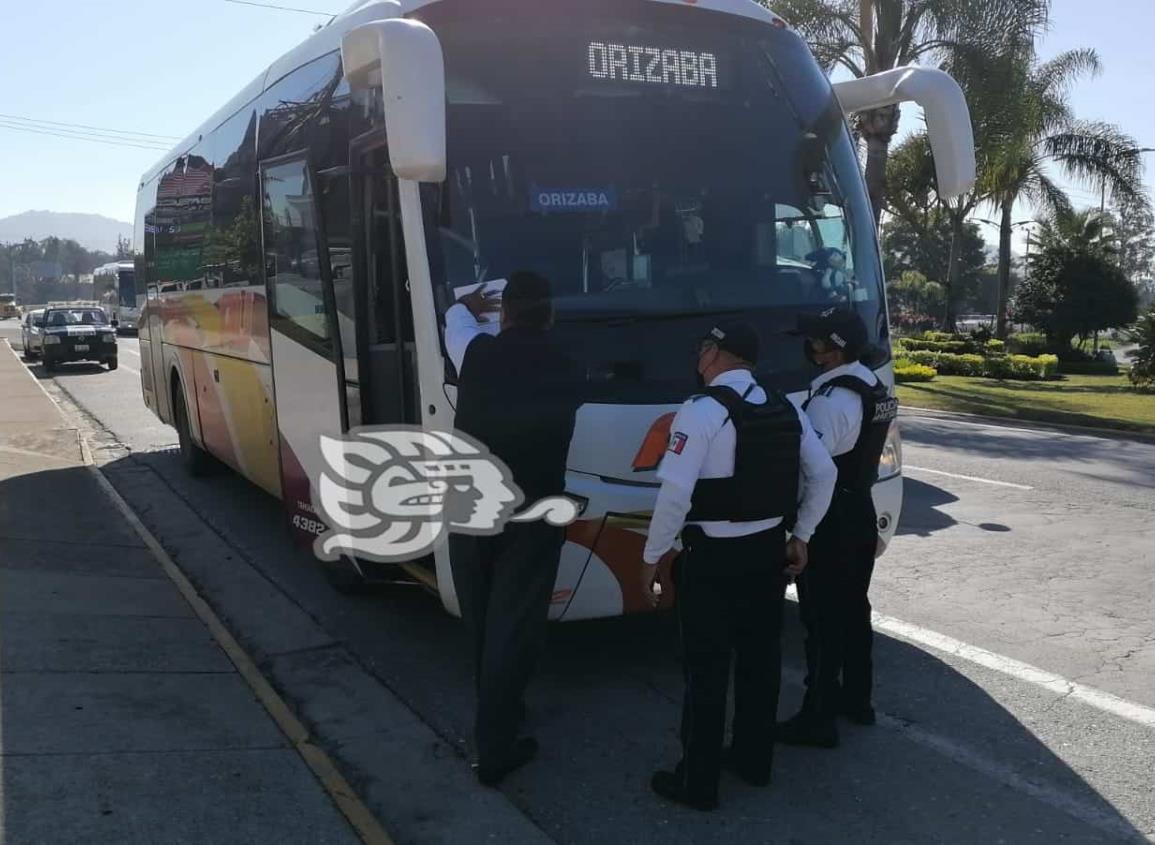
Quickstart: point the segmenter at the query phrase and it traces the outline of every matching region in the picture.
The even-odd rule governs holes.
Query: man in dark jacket
[[[502,297],[500,334],[486,334],[480,321],[499,307],[486,293],[484,285],[455,304],[446,313],[446,348],[459,376],[455,428],[479,440],[509,468],[527,503],[564,493],[566,464],[578,404],[579,386],[573,363],[551,336],[553,312],[549,281],[533,273],[512,273]],[[463,617],[473,637],[478,701],[475,728],[478,779],[492,786],[536,755],[537,741],[518,734],[525,711],[524,694],[544,640],[565,530],[542,522],[508,524],[498,536],[450,535],[452,572]]]

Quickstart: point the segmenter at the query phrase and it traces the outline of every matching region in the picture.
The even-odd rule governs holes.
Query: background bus
[[[0,293],[0,319],[14,319],[21,316],[21,312],[19,307],[16,303],[16,295],[13,293]]]
[[[109,263],[94,269],[94,295],[110,318],[118,321],[118,332],[137,331],[140,312],[135,281],[134,262],[129,260]]]
[[[358,4],[270,67],[141,179],[135,224],[137,280],[147,297],[140,325],[143,398],[159,417],[177,428],[186,465],[199,472],[210,454],[284,501],[292,529],[307,543],[326,528],[312,507],[310,483],[325,467],[318,439],[361,425],[406,423],[451,428],[457,378],[443,351],[442,318],[457,288],[529,268],[549,276],[556,290],[557,331],[588,376],[570,455],[567,488],[585,507],[567,533],[551,616],[567,620],[645,611],[637,569],[658,481],[632,464],[647,434],[696,389],[691,352],[719,314],[741,313],[758,328],[765,353],[758,375],[763,382],[798,396],[813,375],[793,330],[800,314],[843,304],[861,313],[877,350],[876,371],[893,383],[883,277],[871,210],[843,108],[806,44],[774,14],[749,0],[703,0],[691,5],[649,0],[407,0]],[[973,161],[969,119],[949,110],[958,86],[919,77],[941,105],[927,116],[933,145],[949,145],[953,172],[938,166],[944,194]],[[884,543],[893,535],[901,505],[900,450],[895,427],[875,491]],[[406,567],[458,611],[446,548]],[[868,77],[839,92],[858,107],[903,99],[901,82]]]

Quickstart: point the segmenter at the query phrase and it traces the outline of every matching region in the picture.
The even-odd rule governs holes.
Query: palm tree
[[[829,71],[840,66],[859,78],[910,64],[948,58],[954,49],[967,45],[999,56],[1013,46],[1031,43],[1035,32],[1045,23],[1051,0],[761,0],[797,28],[810,42],[820,63]],[[867,146],[866,179],[877,223],[885,203],[886,165],[892,140],[899,126],[899,106],[889,106],[861,113],[857,118],[857,129]]]
[[[982,189],[1000,212],[997,336],[1006,337],[1006,317],[1011,259],[1012,216],[1015,203],[1022,200],[1053,218],[1072,224],[1070,199],[1048,174],[1050,165],[1056,165],[1061,173],[1075,180],[1109,188],[1115,196],[1132,200],[1141,197],[1142,165],[1135,142],[1111,124],[1075,120],[1067,98],[1070,86],[1082,76],[1098,74],[1101,65],[1095,50],[1070,50],[1043,64],[1024,67],[1022,94],[1009,100],[1007,107],[1012,110],[1011,131],[979,177]],[[1100,240],[1104,235],[1101,219],[1082,217],[1082,224],[1095,229]]]
[[[1094,254],[1111,259],[1118,254],[1117,245],[1106,236],[1108,220],[1095,209],[1088,209],[1077,211],[1068,208],[1036,221],[1039,228],[1035,239],[1040,248],[1040,254],[1049,250],[1064,249],[1078,253]]]

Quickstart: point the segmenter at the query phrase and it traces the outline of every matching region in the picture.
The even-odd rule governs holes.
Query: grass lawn
[[[1133,389],[1125,375],[1110,376],[1073,375],[1058,381],[1035,382],[1012,381],[954,376],[939,376],[929,383],[900,384],[896,389],[902,405],[1029,421],[1040,421],[1108,428],[1155,434],[1155,393],[1142,393]]]

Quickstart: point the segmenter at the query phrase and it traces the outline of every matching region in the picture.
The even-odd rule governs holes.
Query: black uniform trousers
[[[806,630],[807,675],[803,712],[819,719],[834,719],[842,708],[860,709],[870,706],[873,685],[871,607],[868,596],[878,540],[876,515],[870,493],[856,493],[840,489],[835,492],[831,507],[809,542],[809,564],[798,581],[800,614]]]
[[[524,693],[545,642],[549,612],[565,531],[543,522],[507,524],[502,533],[494,536],[450,535],[450,546],[453,576],[463,618],[472,638],[477,699],[475,742],[479,763],[484,766],[501,766],[517,736],[524,713]]]
[[[683,532],[685,549],[676,566],[677,601],[684,665],[685,686],[681,734],[684,755],[678,771],[689,796],[708,801],[716,800],[721,768],[730,673],[733,661],[735,701],[731,743],[736,763],[753,775],[769,775],[773,758],[773,739],[781,676],[781,624],[785,587],[785,536],[782,527],[739,538],[711,538],[692,525]]]

